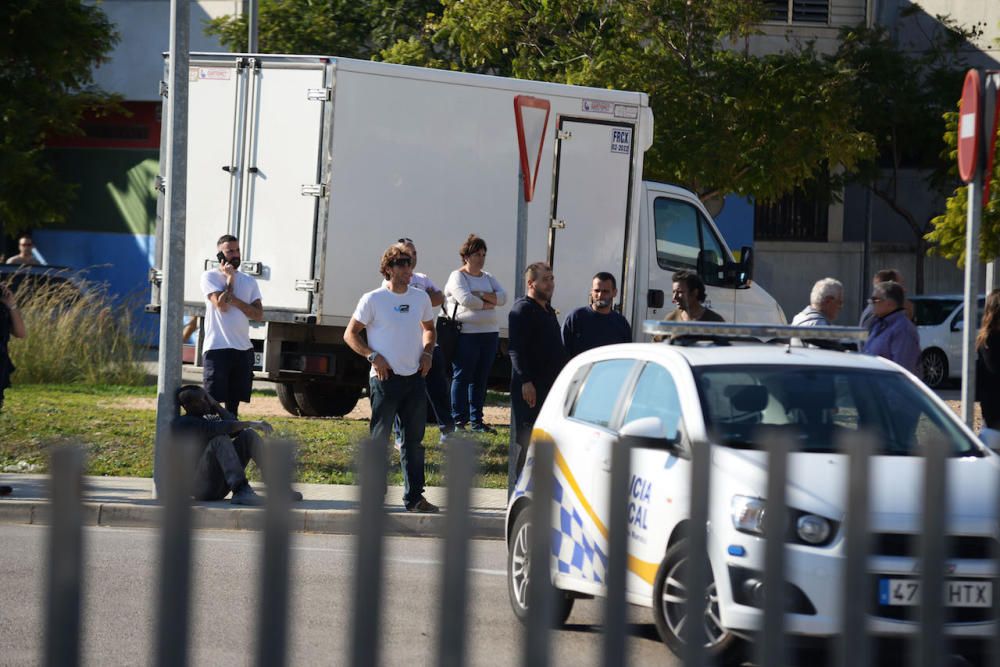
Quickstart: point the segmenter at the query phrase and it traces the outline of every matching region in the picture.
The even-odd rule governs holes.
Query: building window
[[[756,203],[754,217],[754,239],[760,240],[814,242],[824,242],[828,240],[829,201],[827,197],[805,190],[798,190],[771,204]]]
[[[765,6],[767,10],[767,21],[796,24],[829,24],[829,0],[765,0]]]

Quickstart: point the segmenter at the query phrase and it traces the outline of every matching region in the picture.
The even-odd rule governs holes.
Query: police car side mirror
[[[672,434],[668,434],[666,426],[660,417],[651,416],[641,418],[627,423],[619,430],[619,439],[624,440],[630,440],[633,446],[641,448],[674,451],[679,440],[676,432]]]

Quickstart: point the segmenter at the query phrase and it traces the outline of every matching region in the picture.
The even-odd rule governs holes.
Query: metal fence
[[[81,662],[81,602],[83,541],[81,492],[84,457],[81,446],[61,446],[51,451],[51,524],[49,541],[44,664],[70,667]],[[165,467],[156,632],[151,661],[162,666],[187,665],[189,658],[192,520],[190,446],[172,446]],[[846,542],[843,580],[842,631],[821,663],[846,667],[875,665],[868,622],[875,601],[868,564],[873,542],[869,529],[870,465],[877,442],[861,433],[840,443],[849,458],[848,504],[841,528]],[[385,494],[388,459],[385,448],[365,440],[359,448],[361,494],[357,525],[349,652],[334,662],[365,667],[380,665],[380,616],[384,587]],[[923,596],[915,620],[920,626],[905,661],[923,667],[965,663],[951,655],[946,634],[945,591],[947,551],[946,498],[948,443],[939,441],[925,450],[923,489],[903,489],[899,492],[923,494],[922,524],[916,547]],[[477,444],[472,440],[450,440],[446,458],[448,492],[443,534],[444,550],[437,630],[437,664],[449,667],[466,663],[469,546],[472,535],[470,493],[477,470]],[[288,655],[290,495],[269,492],[264,510],[264,545],[254,654],[256,665],[284,666]],[[601,665],[627,665],[626,589],[628,536],[627,502],[633,442],[622,440],[614,450],[610,475],[610,495],[609,520],[607,596],[603,601],[605,621]],[[783,591],[789,511],[785,498],[793,440],[774,437],[769,443],[768,490],[765,534],[783,537],[766,541],[764,591]],[[536,500],[553,497],[555,445],[536,441],[533,458],[530,562],[550,562],[552,503]],[[529,613],[524,632],[523,665],[549,665],[555,593],[549,577],[529,576]],[[750,657],[754,664],[779,667],[790,664],[792,639],[785,631],[784,595],[764,595],[761,625]],[[691,526],[707,526],[712,479],[711,450],[705,442],[691,447]],[[270,442],[267,451],[268,480],[272,489],[287,488],[293,476],[294,442]],[[683,665],[694,667],[710,664],[702,623],[686,623]],[[707,558],[692,557],[686,570],[686,590],[703,591],[710,575]],[[688,534],[690,554],[707,554],[707,530],[691,530]],[[687,618],[702,619],[707,605],[704,595],[687,595]],[[995,665],[1000,654],[1000,636],[996,633],[983,660]],[[995,602],[985,622],[996,622],[999,608]],[[994,568],[998,558],[995,535],[989,564]],[[994,517],[1000,508],[987,508]]]

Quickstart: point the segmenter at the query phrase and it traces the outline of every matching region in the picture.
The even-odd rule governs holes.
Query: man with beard
[[[593,277],[589,306],[579,308],[570,313],[563,324],[563,340],[569,359],[586,350],[605,345],[632,342],[632,332],[628,321],[619,313],[613,310],[612,306],[617,295],[616,278],[608,272],[599,272]]]

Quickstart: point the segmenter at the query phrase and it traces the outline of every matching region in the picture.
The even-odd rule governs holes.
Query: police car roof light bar
[[[729,338],[752,338],[764,340],[778,338],[799,338],[811,340],[867,340],[868,330],[857,327],[816,326],[804,326],[761,324],[749,324],[694,322],[672,322],[653,320],[646,320],[643,324],[643,332],[655,336],[695,336]]]

